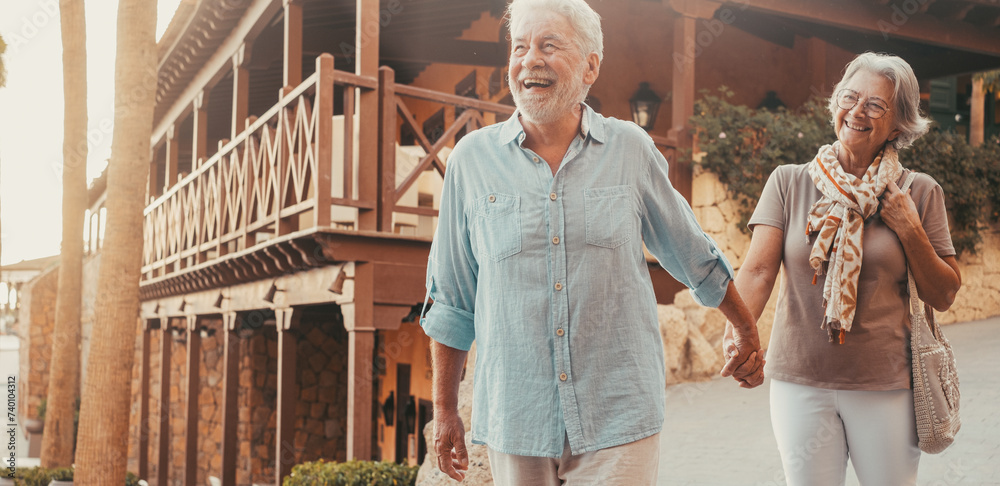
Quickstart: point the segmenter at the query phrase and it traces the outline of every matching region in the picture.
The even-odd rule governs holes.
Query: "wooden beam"
[[[328,226],[331,222],[332,165],[333,157],[333,134],[332,123],[334,108],[334,57],[329,54],[323,54],[315,59],[315,65],[318,76],[314,109],[319,110],[317,122],[317,172],[314,176],[317,184],[315,196],[316,206],[313,212],[314,216],[314,227],[321,227]],[[349,124],[353,125],[350,120],[345,118],[345,126]],[[344,164],[350,164],[351,160],[345,160]]]
[[[207,157],[207,150],[208,108],[207,91],[201,91],[195,97],[193,101],[193,111],[192,115],[193,123],[192,146],[192,158],[191,165],[192,171],[196,170]]]
[[[374,340],[374,305],[373,301],[374,271],[373,265],[369,263],[355,263],[355,299],[352,305],[342,307],[342,311],[353,307],[351,314],[344,312],[344,323],[349,335],[348,368],[347,459],[367,460],[371,459],[372,419],[372,392]]]
[[[670,136],[677,142],[677,148],[683,149],[692,147],[692,140],[688,123],[694,112],[695,84],[695,52],[696,18],[682,15],[677,17],[674,22],[674,34],[672,58],[673,63],[672,90],[672,108]],[[675,161],[669,167],[669,177],[675,188],[690,202],[691,200],[692,170],[689,164],[682,164]]]
[[[170,461],[170,373],[172,368],[170,355],[172,338],[170,328],[170,319],[161,320],[160,363],[160,384],[159,443],[157,473],[157,485],[167,485]]]
[[[974,147],[981,145],[984,140],[984,130],[985,108],[986,102],[984,90],[984,84],[982,79],[973,79],[972,84],[972,93],[970,109],[969,143]]]
[[[826,43],[817,37],[812,37],[807,40],[808,58],[808,78],[810,81],[810,92],[819,96],[829,96],[828,90],[832,90],[832,86],[827,86],[826,63],[827,58],[826,53]]]
[[[456,64],[463,65],[497,67],[507,65],[507,44],[499,42],[477,41],[457,39],[437,39],[422,37],[415,37],[404,42],[398,43],[388,43],[381,46],[380,57],[384,61],[399,61]]]
[[[930,15],[920,13],[916,7],[912,13],[897,5],[887,6],[874,5],[856,0],[842,0],[835,2],[816,0],[755,0],[747,4],[750,9],[780,16],[798,19],[859,32],[873,32],[882,34],[886,39],[899,38],[926,44],[1000,57],[1000,33],[993,29],[983,29],[965,22],[938,19]]]
[[[284,89],[289,90],[302,83],[303,33],[303,25],[302,0],[284,0],[284,37],[283,44],[284,48],[283,63],[283,83]]]
[[[379,199],[378,186],[378,150],[379,128],[377,121],[379,112],[379,91],[360,90],[357,101],[360,120],[358,134],[359,167],[358,174],[358,195],[361,200],[375,201]],[[357,75],[374,77],[378,76],[380,40],[380,0],[356,0],[356,18],[355,63]],[[377,230],[379,224],[377,211],[359,209],[358,230]]]
[[[247,66],[250,56],[250,47],[244,42],[232,57],[232,66],[233,74],[231,135],[229,139],[235,139],[237,135],[243,131],[249,111],[249,70]]]
[[[200,361],[201,351],[200,334],[197,329],[200,318],[194,315],[186,316],[187,350],[186,416],[184,474],[186,484],[196,484],[197,480],[198,452],[198,437],[200,374]]]
[[[138,444],[138,474],[140,478],[148,478],[149,450],[149,437],[150,433],[149,416],[150,375],[151,339],[150,320],[147,319],[145,329],[143,329],[142,344],[140,390],[140,432]]]
[[[221,480],[222,484],[227,485],[236,484],[236,458],[239,453],[237,445],[238,407],[240,341],[236,333],[235,327],[238,317],[237,312],[228,312],[223,315],[223,362],[222,427],[221,450],[222,463]]]
[[[340,232],[331,230],[316,235],[316,239],[323,247],[323,256],[332,261],[352,261],[383,262],[418,265],[425,264],[429,253],[429,242],[425,240],[416,238],[396,238],[390,239],[381,237],[373,232]]]
[[[380,162],[378,169],[378,185],[379,201],[377,213],[378,217],[377,230],[385,232],[394,233],[393,223],[393,210],[396,200],[396,172],[395,155],[398,129],[396,121],[397,106],[395,93],[394,70],[386,65],[379,69],[379,79],[378,98],[379,102],[378,123],[379,128],[378,143],[378,158]]]
[[[425,295],[426,265],[406,265],[387,263],[374,263],[374,281],[377,283],[374,288],[374,299],[375,304],[407,305],[411,306],[422,301]]]
[[[165,171],[165,175],[163,191],[164,193],[177,183],[178,179],[179,146],[175,126],[171,126],[167,132]]]
[[[276,484],[282,484],[294,465],[294,443],[296,412],[298,404],[298,388],[296,378],[296,369],[298,334],[298,329],[302,311],[294,308],[275,309],[276,320],[278,324],[278,370],[275,451],[276,465],[275,470]]]

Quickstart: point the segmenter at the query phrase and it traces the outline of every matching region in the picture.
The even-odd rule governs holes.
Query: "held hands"
[[[731,322],[727,322],[723,342],[723,351],[727,361],[721,372],[721,376],[732,376],[744,388],[754,388],[763,383],[764,377],[763,369],[765,363],[756,330],[748,336],[744,336],[740,333],[736,333]]]
[[[882,201],[882,206],[880,214],[882,219],[886,225],[902,238],[916,228],[921,226],[918,213],[915,205],[911,197],[909,188],[904,194],[893,181],[889,181],[885,191],[881,197]]]
[[[459,482],[463,481],[469,465],[468,454],[465,443],[465,432],[464,425],[456,410],[450,411],[436,411],[434,419],[434,447],[437,454],[437,464],[439,469],[453,479]]]

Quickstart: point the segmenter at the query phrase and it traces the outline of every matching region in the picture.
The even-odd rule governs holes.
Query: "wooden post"
[[[163,193],[166,193],[171,187],[177,183],[178,179],[178,158],[179,150],[178,141],[176,135],[175,126],[171,125],[167,131],[166,151],[165,174]]]
[[[170,355],[172,338],[170,328],[170,318],[164,318],[161,322],[161,340],[160,345],[161,359],[160,368],[161,376],[160,387],[159,438],[159,453],[157,471],[157,485],[167,485],[169,465],[170,437],[170,382],[171,360]]]
[[[201,351],[200,334],[197,328],[200,318],[195,315],[190,315],[186,317],[187,347],[187,377],[186,410],[185,461],[184,466],[185,474],[185,484],[197,484],[198,449],[199,393],[200,389],[200,359]]]
[[[372,445],[372,394],[374,339],[374,263],[359,263],[355,264],[355,295],[354,302],[342,306],[345,327],[349,334],[348,367],[347,459],[367,460],[371,459]]]
[[[285,477],[289,475],[295,463],[295,448],[294,443],[296,412],[298,403],[298,388],[296,378],[297,336],[301,311],[293,308],[275,310],[278,327],[278,373],[277,396],[277,416],[275,446],[276,468],[275,466],[276,484],[282,484]]]
[[[379,126],[377,121],[379,110],[379,91],[361,89],[358,98],[358,104],[360,120],[359,127],[359,141],[358,188],[359,200],[378,203],[379,194],[378,189],[378,152]],[[355,56],[356,74],[373,78],[378,76],[380,33],[379,14],[380,4],[379,0],[356,0],[357,7]],[[377,230],[378,224],[378,212],[359,208],[359,230]]]
[[[814,37],[808,39],[808,64],[810,84],[810,96],[827,96],[831,86],[827,86],[826,71],[826,44],[824,40]]]
[[[982,144],[984,140],[985,96],[982,79],[973,79],[972,84],[972,96],[970,108],[969,142],[971,146],[976,147]]]
[[[688,123],[694,112],[695,82],[695,43],[696,25],[695,18],[681,14],[674,21],[673,59],[671,136],[676,140],[677,149],[692,148],[692,140]],[[691,201],[692,169],[689,165],[673,162],[669,167],[670,178],[674,186],[689,202]]]
[[[193,125],[192,148],[192,171],[198,168],[207,156],[207,138],[208,116],[208,103],[206,91],[202,91],[195,96],[193,104]]]
[[[314,226],[319,227],[329,226],[331,221],[332,168],[333,156],[332,152],[333,144],[332,128],[334,104],[334,57],[329,54],[323,54],[316,59],[316,69],[318,76],[314,110],[318,110],[317,131],[317,172],[315,176],[316,190],[316,204]],[[345,116],[345,126],[352,121]]]
[[[237,446],[238,406],[240,344],[236,326],[239,319],[237,313],[233,312],[223,313],[223,363],[222,430],[221,451],[222,461],[221,481],[223,485],[236,485],[236,459],[239,452]]]
[[[244,42],[232,57],[233,69],[233,91],[232,112],[231,135],[230,140],[235,139],[237,135],[243,131],[249,108],[249,71],[246,66],[249,61],[250,53],[250,47]]]
[[[394,85],[394,69],[384,66],[379,69],[378,97],[379,101],[379,134],[378,153],[379,163],[378,185],[379,201],[377,206],[378,222],[378,231],[389,232],[395,232],[392,223],[396,196],[395,192],[396,186],[395,150],[397,126],[396,121],[397,106]]]
[[[155,319],[147,319],[143,330],[142,343],[140,389],[140,431],[138,447],[138,474],[140,478],[148,478],[148,465],[149,439],[150,427],[149,423],[150,367],[150,358],[152,351],[150,347],[151,338],[150,334],[155,322],[158,327],[159,321]]]
[[[283,84],[285,93],[301,84],[302,80],[303,32],[302,0],[284,0],[284,43]]]

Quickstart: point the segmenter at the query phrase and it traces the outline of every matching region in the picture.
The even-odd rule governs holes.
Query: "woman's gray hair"
[[[599,15],[583,0],[513,0],[508,6],[506,12],[508,31],[514,26],[515,20],[526,14],[542,9],[557,13],[566,17],[576,33],[576,42],[584,58],[591,53],[597,53],[599,61],[603,61],[603,35]]]
[[[927,132],[931,121],[921,115],[919,110],[920,96],[919,84],[909,64],[899,57],[887,54],[868,52],[859,55],[847,65],[843,78],[836,86],[830,98],[828,108],[834,120],[839,109],[836,96],[857,72],[864,71],[884,76],[894,84],[893,101],[894,105],[891,109],[895,114],[895,128],[901,132],[892,143],[897,150],[907,147],[915,140]]]

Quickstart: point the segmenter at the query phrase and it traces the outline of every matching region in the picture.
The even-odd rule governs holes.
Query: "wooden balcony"
[[[333,57],[326,53],[316,58],[316,71],[260,117],[246,119],[245,128],[230,141],[221,141],[217,152],[151,203],[145,210],[143,263],[141,285],[143,299],[163,297],[261,279],[302,269],[358,258],[363,249],[428,244],[436,223],[437,203],[448,150],[457,135],[491,123],[514,112],[512,107],[395,83],[392,69],[383,67],[376,78],[335,70]],[[426,138],[407,104],[416,100],[443,105],[450,121],[436,141]],[[407,126],[415,135],[417,147],[399,147],[400,126]],[[378,109],[362,109],[357,97],[375,94],[378,98]],[[421,202],[417,189],[423,179],[431,197]],[[343,251],[335,251],[326,243],[332,238],[344,240]],[[399,154],[412,155],[406,160],[398,160]]]

